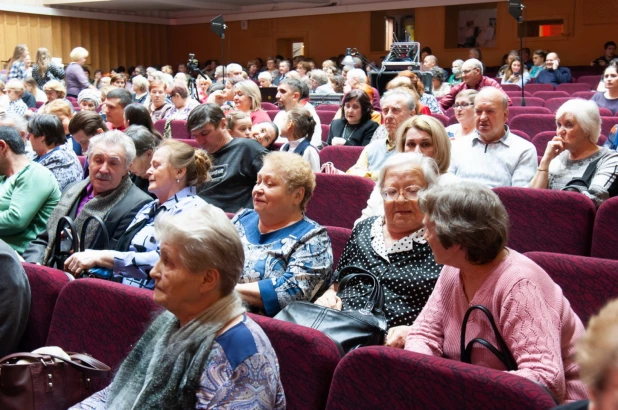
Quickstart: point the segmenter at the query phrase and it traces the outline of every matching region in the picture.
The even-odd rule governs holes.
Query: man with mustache
[[[89,177],[70,186],[66,189],[49,219],[46,230],[30,243],[23,255],[27,262],[46,264],[53,260],[56,237],[56,229],[61,217],[68,216],[75,220],[76,231],[72,234],[78,236],[86,219],[91,216],[98,216],[104,221],[109,235],[109,249],[115,249],[118,241],[133,219],[135,215],[151,198],[133,184],[128,174],[129,168],[136,154],[134,143],[129,137],[119,131],[110,131],[90,139],[88,151]],[[105,249],[105,240],[97,223],[90,223],[87,228],[85,242],[85,249]]]
[[[402,88],[395,88],[385,93],[380,102],[384,124],[379,126],[376,130],[371,143],[364,148],[356,164],[346,172],[349,174],[363,177],[367,177],[377,180],[380,168],[386,159],[395,152],[396,142],[396,134],[399,126],[409,118],[415,115],[416,104],[414,99],[410,92]]]
[[[486,87],[481,90],[474,100],[475,119],[476,131],[471,138],[458,139],[453,142],[451,150],[452,156],[449,172],[465,180],[471,180],[492,187],[509,186],[528,187],[537,170],[538,162],[536,150],[533,144],[517,135],[511,134],[506,122],[508,118],[508,102],[506,94],[502,91],[493,87]]]

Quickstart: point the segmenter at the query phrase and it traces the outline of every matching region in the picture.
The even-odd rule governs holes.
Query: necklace
[[[346,140],[347,141],[351,138],[355,131],[356,131],[357,127],[352,128],[351,126],[351,131],[346,137],[347,127],[348,129],[348,125],[347,123],[344,127],[343,133],[342,134],[342,138]]]

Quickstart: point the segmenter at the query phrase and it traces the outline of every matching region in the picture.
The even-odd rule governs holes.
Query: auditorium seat
[[[316,111],[333,111],[336,113],[341,107],[340,105],[336,104],[322,104],[315,107]]]
[[[337,226],[352,229],[355,220],[359,218],[375,185],[371,179],[361,177],[346,175],[316,174],[316,187],[313,195],[307,206],[306,215],[317,222],[324,226]]]
[[[157,120],[154,124],[154,128],[162,135],[164,135],[165,127],[166,120],[164,119],[159,119],[161,120]]]
[[[327,226],[328,235],[330,237],[333,254],[333,270],[336,268],[341,255],[346,245],[352,234],[352,230],[347,228]]]
[[[496,410],[509,409],[550,409],[556,405],[552,396],[542,387],[533,381],[505,372],[463,363],[459,361],[380,346],[372,346],[352,351],[342,358],[335,371],[326,408],[327,410],[412,409],[437,410],[472,409]]]
[[[518,130],[510,129],[510,131],[511,133],[520,137],[528,141],[531,141],[531,137],[526,133],[522,131]]]
[[[455,115],[455,111],[453,107],[449,107],[444,113],[447,117],[451,117]]]
[[[526,106],[533,106],[542,107],[544,106],[545,100],[544,100],[540,98],[531,97],[527,97],[525,98]],[[511,96],[510,98],[512,102],[513,105],[509,108],[517,106],[522,106],[522,100],[521,96],[517,97],[513,97]]]
[[[335,167],[340,170],[346,171],[356,163],[364,147],[362,146],[325,146],[319,153],[321,165],[325,164],[327,162],[332,162]]]
[[[322,125],[330,125],[336,113],[336,111],[332,111],[316,110],[316,112],[319,118]]]
[[[268,102],[261,102],[261,108],[264,110],[279,110],[279,107],[276,105],[272,103]]]
[[[509,108],[508,121],[510,122],[515,116],[523,114],[551,114],[550,110],[544,107],[528,106],[523,107],[519,106],[513,106]]]
[[[18,347],[17,351],[29,352],[40,347],[45,346],[52,319],[53,311],[58,297],[63,287],[69,283],[69,277],[62,271],[39,265],[27,263],[22,263],[29,281],[31,293],[31,306],[27,325]]]
[[[36,101],[36,107],[37,109],[44,105],[46,103],[43,101]]]
[[[566,83],[560,84],[556,87],[556,91],[564,91],[571,95],[575,93],[575,92],[584,91],[589,91],[592,89],[596,90],[597,86],[591,87],[587,84],[585,83],[581,83],[577,82],[579,83]]]
[[[525,254],[545,270],[549,275],[562,289],[564,295],[570,303],[572,308],[586,326],[590,317],[598,312],[606,303],[618,296],[618,261],[591,257],[578,256],[539,252],[529,252]]]
[[[518,91],[505,91],[505,92],[509,97],[514,98],[512,97],[517,97],[521,98],[522,94],[521,89]],[[524,96],[527,97],[532,97],[533,95],[533,94],[527,91],[524,91]]]
[[[585,75],[577,78],[577,83],[587,84],[588,88],[588,90],[596,90],[602,77],[601,75]]]
[[[603,202],[597,211],[596,217],[594,223],[594,227],[592,239],[591,256],[598,258],[614,259],[618,261],[618,197],[614,197]]]
[[[602,117],[603,116],[609,117],[614,115],[614,113],[610,110],[606,108],[602,107],[599,107],[599,113]],[[618,121],[614,120],[617,122],[618,122]]]
[[[330,125],[328,124],[321,124],[322,137],[321,138],[323,142],[327,142],[330,130]]]
[[[201,147],[197,140],[193,139],[179,139],[177,140],[185,143],[197,149],[201,149]]]
[[[552,98],[569,97],[571,96],[566,92],[564,91],[538,91],[534,93],[534,97],[543,99],[546,101]]]
[[[457,118],[454,115],[449,117],[448,125],[450,125],[457,124],[458,122]]]
[[[449,118],[445,115],[441,114],[431,113],[431,116],[436,119],[440,121],[444,127],[448,126],[448,124]]]
[[[192,139],[192,135],[190,133],[187,129],[186,122],[185,120],[171,120],[171,131],[173,139]]]
[[[105,387],[112,380],[113,375],[132,347],[143,334],[155,316],[162,309],[152,301],[152,291],[108,281],[93,279],[80,279],[72,281],[63,288],[59,295],[53,315],[46,345],[60,347],[67,351],[87,353],[111,367],[114,371],[104,378],[93,378],[92,383],[96,391]]]
[[[556,129],[555,116],[552,114],[521,114],[512,119],[509,124],[510,128],[524,131],[529,135],[535,135],[540,132],[554,130]]]
[[[545,131],[538,133],[532,138],[532,142],[535,147],[537,151],[537,155],[541,157],[543,156],[547,147],[548,142],[552,140],[556,135],[556,131]]]
[[[528,91],[533,94],[538,91],[552,91],[556,88],[553,85],[549,84],[530,83],[524,86],[524,90]]]
[[[281,111],[277,109],[275,110],[265,110],[269,116],[271,120],[272,121],[273,121],[275,117],[275,116]]]
[[[520,93],[521,93],[521,87],[515,84],[501,84],[502,89],[505,91],[516,91]]]
[[[277,355],[280,367],[280,375],[286,398],[287,410],[324,409],[328,395],[334,371],[340,359],[339,350],[331,339],[321,332],[310,328],[254,314],[248,315],[262,328],[269,339]]]
[[[573,94],[572,93],[572,97],[577,98],[589,99],[597,92],[595,91],[580,91]]]
[[[591,199],[579,193],[567,192],[555,190],[512,187],[499,187],[494,189],[504,205],[509,215],[510,228],[508,246],[522,253],[532,251],[550,252],[576,255],[589,256],[596,207]]]
[[[82,167],[83,168],[85,164],[86,158],[86,156],[77,156],[79,161],[80,161],[80,163]]]
[[[552,98],[545,101],[545,106],[550,112],[555,114],[560,107],[567,101],[571,100],[574,97],[560,97],[556,98]]]
[[[611,135],[612,129],[616,124],[618,124],[618,118],[617,118],[613,116],[601,116],[602,123],[601,128],[601,134],[607,136]]]

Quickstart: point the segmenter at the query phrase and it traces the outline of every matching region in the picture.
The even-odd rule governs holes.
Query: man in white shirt
[[[309,90],[307,84],[300,80],[289,78],[282,81],[277,88],[277,93],[276,98],[278,106],[284,111],[277,113],[273,121],[280,130],[286,125],[287,118],[285,113],[295,107],[300,105],[310,112],[316,123],[315,131],[310,141],[311,145],[318,147],[322,145],[322,134],[321,123],[313,105],[308,102],[309,94]],[[286,137],[279,137],[278,142],[287,142]]]

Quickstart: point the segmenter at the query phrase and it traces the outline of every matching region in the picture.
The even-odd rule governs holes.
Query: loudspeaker
[[[512,0],[514,1],[509,0],[509,14],[516,19],[518,23],[522,23],[523,22],[522,11],[524,7],[521,0]]]
[[[373,72],[373,71],[369,73],[369,77],[371,86],[375,88],[379,91],[380,95],[383,95],[386,90],[386,84],[398,75],[399,71],[393,71]],[[420,78],[424,86],[426,92],[432,93],[432,75],[428,72],[422,72],[416,70],[412,71]]]

